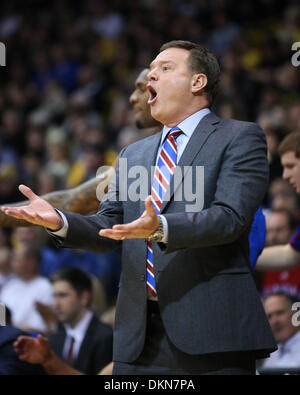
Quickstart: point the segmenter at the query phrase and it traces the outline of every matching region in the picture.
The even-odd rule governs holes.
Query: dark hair
[[[72,287],[79,295],[84,291],[88,291],[92,294],[92,282],[90,276],[81,270],[80,270],[76,268],[64,268],[53,274],[50,278],[50,280],[52,284],[59,281],[65,281],[69,283]]]
[[[169,48],[179,48],[184,49],[190,52],[188,60],[188,64],[192,72],[205,74],[207,78],[207,84],[205,88],[205,92],[210,105],[212,105],[218,90],[218,88],[220,77],[220,67],[217,59],[215,55],[206,48],[198,44],[187,41],[179,40],[175,40],[166,43],[161,46],[160,51],[161,52]]]
[[[286,136],[280,144],[278,148],[278,152],[280,156],[288,152],[294,152],[296,157],[300,159],[300,131],[296,131],[291,133]]]

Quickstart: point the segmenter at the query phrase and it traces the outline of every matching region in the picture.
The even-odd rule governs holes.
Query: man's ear
[[[203,90],[207,84],[207,77],[205,74],[201,73],[199,74],[195,74],[192,76],[191,85],[191,90],[193,94],[200,94]]]

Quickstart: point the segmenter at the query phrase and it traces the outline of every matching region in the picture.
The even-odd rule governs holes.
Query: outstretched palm
[[[8,206],[6,207],[2,207],[1,210],[6,214],[14,217],[18,219],[22,219],[27,221],[33,224],[45,227],[54,230],[59,230],[62,226],[62,219],[52,206],[46,201],[42,199],[34,193],[31,189],[24,185],[20,185],[19,189],[23,195],[27,197],[30,201],[29,205],[17,207]]]
[[[145,201],[145,210],[141,216],[137,219],[127,224],[122,224],[114,225],[112,229],[101,229],[99,233],[101,237],[102,236],[117,240],[122,240],[126,238],[130,239],[135,238],[146,238],[156,230],[159,224],[159,220],[154,207],[151,202],[151,196],[149,195]]]

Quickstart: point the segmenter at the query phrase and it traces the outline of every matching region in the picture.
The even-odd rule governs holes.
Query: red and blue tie
[[[167,138],[163,144],[157,163],[154,174],[151,192],[152,202],[157,214],[159,214],[164,197],[174,173],[177,163],[177,147],[176,138],[183,133],[178,127],[174,127],[169,132]],[[155,299],[157,295],[154,274],[153,259],[152,242],[147,241],[147,290]]]

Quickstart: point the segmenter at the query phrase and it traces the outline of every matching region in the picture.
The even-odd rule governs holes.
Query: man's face
[[[297,193],[300,193],[300,158],[296,158],[295,152],[290,151],[292,152],[287,152],[282,155],[281,160],[282,165],[284,169],[283,174],[283,178],[289,181],[290,183],[295,189]]]
[[[79,295],[73,287],[66,281],[61,280],[54,282],[53,286],[54,304],[55,313],[58,320],[62,323],[71,325],[79,320],[79,317],[81,317],[82,311],[85,307],[83,297]]]
[[[286,244],[289,240],[292,234],[292,230],[289,224],[289,218],[287,214],[282,212],[272,212],[267,219],[266,223],[267,227],[266,244],[269,246],[281,244]]]
[[[150,71],[148,75],[149,82],[147,86],[149,91],[149,102],[152,116],[161,123],[168,126],[175,126],[190,115],[191,103],[194,97],[191,90],[192,74],[187,63],[190,52],[180,48],[169,48],[157,55],[150,66]]]
[[[266,314],[269,320],[270,325],[277,343],[283,343],[287,341],[290,337],[296,333],[297,328],[292,325],[292,319],[291,308],[287,299],[283,296],[277,295],[273,295],[264,300],[264,306]]]
[[[135,82],[135,90],[131,95],[129,101],[133,105],[133,109],[135,114],[135,118],[136,124],[138,128],[148,128],[158,126],[159,124],[151,115],[150,107],[148,103],[149,95],[147,88],[147,82],[148,84],[147,75],[150,69],[144,69],[139,75]]]

